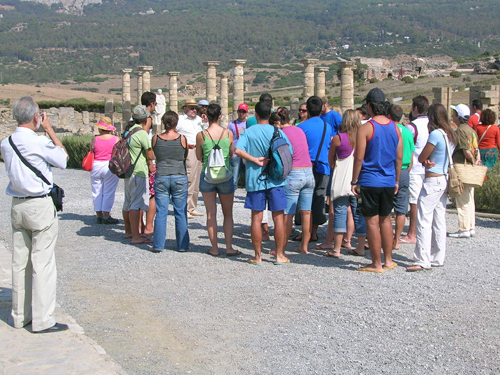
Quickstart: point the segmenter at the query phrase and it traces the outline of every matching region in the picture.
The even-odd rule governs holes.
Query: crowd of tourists
[[[268,217],[270,212],[274,225],[274,248],[271,252],[276,266],[291,263],[284,250],[289,240],[301,241],[296,252],[308,255],[311,242],[319,242],[318,227],[328,223],[326,240],[312,249],[323,250],[326,257],[339,258],[344,247],[350,255],[363,256],[368,248],[372,262],[357,271],[381,273],[396,267],[391,254],[402,243],[413,243],[415,263],[406,271],[418,271],[444,266],[447,237],[445,215],[447,199],[448,168],[450,164],[482,164],[491,168],[497,163],[500,134],[495,113],[489,109],[483,110],[480,100],[472,102],[472,112],[464,103],[451,107],[452,118],[447,117],[449,109],[440,104],[431,105],[425,96],[414,97],[407,120],[400,106],[388,103],[384,92],[376,87],[369,92],[360,108],[339,113],[331,109],[327,98],[311,97],[301,105],[296,119],[291,119],[289,109],[281,106],[273,112],[273,96],[263,93],[255,107],[255,116],[248,118],[248,104],[240,103],[237,118],[226,127],[221,126],[221,106],[188,98],[180,114],[168,110],[161,118],[163,131],[153,136],[151,130],[157,98],[151,91],[144,93],[121,137],[117,137],[111,119],[104,117],[96,124],[99,134],[92,140],[91,149],[94,159],[90,175],[96,223],[102,225],[117,224],[119,220],[110,216],[119,179],[111,169],[116,146],[125,144],[131,162],[130,173],[124,177],[123,218],[126,236],[134,245],[151,244],[150,252],[158,253],[165,250],[169,204],[174,208],[176,251],[188,252],[190,243],[188,219],[205,215],[210,244],[207,255],[220,256],[217,234],[217,196],[222,209],[225,253],[228,257],[242,254],[232,246],[234,225],[233,212],[234,193],[243,173],[246,193],[245,208],[250,210],[252,244],[255,254],[247,263],[262,266],[262,241],[269,239]],[[31,97],[23,97],[13,104],[13,115],[18,124],[15,133],[1,142],[1,150],[10,182],[5,193],[12,197],[13,263],[13,325],[19,328],[31,323],[33,332],[64,331],[68,326],[54,322],[56,272],[54,252],[58,227],[51,167],[65,168],[68,157],[49,120]],[[469,238],[475,235],[474,187],[466,186],[456,198],[459,231],[447,235],[456,238]],[[205,213],[196,211],[200,191],[204,199]],[[406,234],[402,234],[407,215],[410,226]],[[352,235],[357,236],[357,247],[351,247]],[[41,126],[48,137],[35,133]]]
[[[415,243],[415,263],[407,271],[416,271],[444,265],[446,229],[445,219],[447,181],[446,176],[451,157],[454,163],[482,164],[492,167],[498,158],[500,136],[494,111],[482,110],[480,100],[473,101],[473,114],[464,103],[452,107],[452,118],[448,119],[448,109],[439,104],[430,105],[425,95],[413,98],[410,113],[405,117],[401,107],[388,102],[383,91],[377,88],[370,91],[361,107],[341,114],[331,109],[327,98],[311,97],[299,106],[297,119],[291,119],[288,107],[280,107],[273,111],[273,97],[264,93],[255,107],[255,116],[248,118],[248,104],[239,104],[237,118],[226,127],[220,126],[221,108],[218,104],[188,99],[182,108],[183,114],[167,111],[161,119],[164,132],[151,135],[151,116],[155,113],[156,95],[148,92],[143,94],[140,105],[134,108],[132,118],[124,133],[135,166],[132,176],[125,179],[125,196],[123,210],[126,237],[134,244],[152,244],[150,251],[159,253],[165,249],[169,203],[173,206],[177,252],[189,251],[189,218],[205,215],[210,244],[207,255],[220,256],[217,235],[217,197],[222,209],[224,238],[227,256],[241,255],[232,245],[234,225],[233,212],[234,195],[243,169],[246,193],[245,207],[251,211],[251,236],[255,254],[249,264],[262,265],[262,241],[269,239],[268,215],[270,211],[274,226],[275,248],[271,252],[276,264],[290,263],[284,252],[289,240],[301,241],[296,252],[309,254],[310,243],[318,242],[318,227],[328,222],[327,239],[311,249],[325,251],[324,256],[337,258],[342,256],[341,249],[345,247],[350,255],[364,256],[366,249],[370,250],[372,263],[358,271],[382,273],[397,266],[392,259],[392,251],[402,243]],[[113,203],[117,179],[105,166],[117,138],[109,133],[114,129],[106,117],[97,124],[100,133],[92,144],[96,157],[91,176],[97,223],[112,224],[119,221],[108,215]],[[466,186],[456,199],[460,231],[447,234],[458,239],[475,236],[474,189]],[[277,135],[287,142],[291,157],[291,166],[286,178],[277,178],[270,173],[270,145]],[[203,197],[206,213],[196,211],[199,191]],[[220,160],[214,168],[213,150],[219,150]],[[407,215],[410,219],[408,232],[402,236]],[[356,248],[351,245],[353,234],[357,239]]]

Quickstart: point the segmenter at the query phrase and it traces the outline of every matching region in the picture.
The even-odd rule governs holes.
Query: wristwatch
[[[352,185],[350,186],[354,186],[358,184],[358,181],[354,182],[349,183]]]

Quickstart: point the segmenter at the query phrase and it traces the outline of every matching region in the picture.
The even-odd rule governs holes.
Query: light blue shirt
[[[274,132],[274,127],[268,124],[259,124],[249,128],[247,127],[246,131],[240,135],[237,148],[242,150],[255,157],[269,157],[269,151],[270,145]],[[273,180],[269,177],[265,180],[261,181],[259,177],[262,173],[265,167],[262,167],[248,160],[246,162],[246,172],[245,176],[246,180],[246,188],[247,192],[252,192],[265,190],[285,185],[286,180],[277,181]],[[287,136],[279,129],[281,136],[285,138],[289,145],[291,153],[293,149]]]
[[[449,162],[446,146],[447,136],[440,130],[433,130],[430,134],[427,142],[435,146],[435,148],[430,155],[429,158],[430,161],[437,164],[435,166],[426,170],[437,174],[447,175],[447,171]],[[450,149],[450,154],[453,154],[454,150],[454,145],[448,142]]]

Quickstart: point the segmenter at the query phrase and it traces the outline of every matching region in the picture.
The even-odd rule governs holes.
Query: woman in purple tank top
[[[354,158],[354,148],[356,144],[356,137],[358,129],[361,124],[356,110],[347,110],[344,114],[339,134],[332,139],[329,156],[330,165],[334,167],[334,172],[332,180],[331,197],[334,208],[334,220],[333,224],[334,236],[334,246],[333,250],[325,253],[325,256],[337,258],[341,256],[340,251],[344,235],[347,231],[347,220],[348,208],[350,207],[354,218],[355,226],[355,233],[358,238],[357,248],[349,250],[350,255],[364,256],[364,244],[366,236],[366,226],[365,219],[357,213],[357,199],[351,191],[351,182]]]

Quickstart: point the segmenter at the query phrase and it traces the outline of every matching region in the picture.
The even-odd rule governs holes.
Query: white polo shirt
[[[188,145],[196,145],[196,135],[203,130],[202,122],[201,117],[197,116],[194,118],[189,118],[184,112],[179,118],[178,124],[176,130],[178,133],[185,136],[187,141]]]
[[[45,136],[39,136],[33,130],[23,127],[17,127],[15,131],[12,135],[12,141],[27,161],[41,172],[49,182],[53,183],[53,178],[51,166],[62,169],[66,169],[67,159],[67,155],[63,148],[55,145],[50,139]],[[51,186],[46,184],[31,171],[21,160],[11,146],[8,137],[1,142],[1,150],[8,176],[10,180],[6,190],[6,194],[15,197],[21,197],[40,196],[49,193]]]

